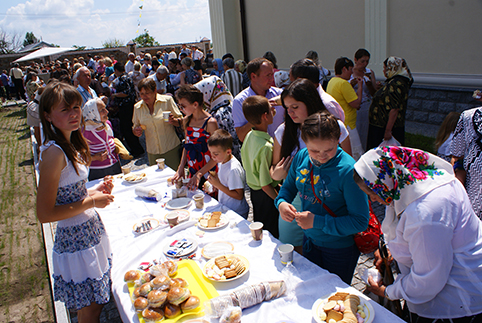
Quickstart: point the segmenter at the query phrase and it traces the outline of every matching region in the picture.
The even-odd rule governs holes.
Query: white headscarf
[[[364,181],[366,185],[378,195],[382,199],[389,204],[386,209],[386,213],[385,218],[382,224],[382,230],[387,241],[394,239],[396,234],[396,227],[399,220],[399,216],[407,207],[411,203],[436,188],[452,181],[456,180],[454,174],[452,166],[444,160],[432,154],[419,150],[403,147],[392,146],[390,147],[379,147],[368,151],[355,163],[354,167],[356,171]]]
[[[203,93],[203,97],[204,103],[206,107],[209,111],[219,105],[228,101],[232,102],[233,98],[232,94],[231,94],[223,81],[217,76],[211,76],[204,79],[194,85]]]
[[[95,98],[96,99],[91,99],[87,101],[82,109],[82,112],[85,124],[85,128],[87,131],[91,131],[100,127],[103,126],[100,115],[97,105],[99,99]]]

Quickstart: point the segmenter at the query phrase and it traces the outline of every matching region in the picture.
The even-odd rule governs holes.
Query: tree
[[[119,39],[113,38],[114,39],[109,39],[103,42],[103,44],[102,44],[104,48],[108,48],[123,47],[125,43],[124,41]]]
[[[85,50],[86,46],[84,46],[72,45],[72,47],[79,51],[84,50]]]
[[[25,36],[25,40],[23,42],[23,46],[25,47],[31,44],[35,44],[35,43],[39,42],[39,38],[38,40],[33,33],[34,32],[27,32]]]
[[[9,33],[2,29],[4,28],[0,28],[0,54],[5,54],[14,53],[19,49],[22,47],[21,44],[21,35],[15,32]]]
[[[144,29],[144,33],[133,39],[133,40],[138,46],[139,47],[148,47],[159,46],[160,44],[156,41],[155,41],[154,37],[150,36],[148,30],[146,29]]]

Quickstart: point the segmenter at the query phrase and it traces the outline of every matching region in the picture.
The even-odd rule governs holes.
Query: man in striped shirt
[[[223,66],[225,71],[221,78],[233,96],[234,97],[243,90],[242,83],[243,83],[243,79],[242,75],[234,69],[235,62],[233,58],[225,58],[223,61]]]

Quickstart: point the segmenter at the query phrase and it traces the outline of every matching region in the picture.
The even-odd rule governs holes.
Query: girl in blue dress
[[[37,197],[37,217],[41,223],[57,222],[53,254],[54,299],[65,303],[66,307],[77,312],[78,322],[98,322],[103,305],[109,301],[111,286],[110,276],[112,255],[109,242],[103,223],[93,207],[104,208],[114,200],[110,193],[113,187],[112,180],[107,180],[94,189],[86,190],[86,184],[88,176],[88,165],[90,161],[90,154],[88,146],[80,131],[82,120],[82,113],[81,109],[82,99],[78,91],[67,83],[53,82],[46,87],[39,105],[39,112],[45,138],[44,145],[40,148],[39,179]]]

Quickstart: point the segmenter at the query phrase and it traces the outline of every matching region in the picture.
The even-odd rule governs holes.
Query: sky
[[[168,44],[198,41],[205,37],[212,39],[211,34],[208,0],[77,0],[32,0],[28,1],[2,0],[0,4],[0,29],[8,33],[16,33],[21,35],[22,43],[27,32],[33,32],[36,37],[48,43],[52,43],[64,47],[70,47],[74,45],[90,48],[101,48],[104,42],[114,39],[120,40],[125,44],[132,39],[143,33],[145,29],[161,44]]]

